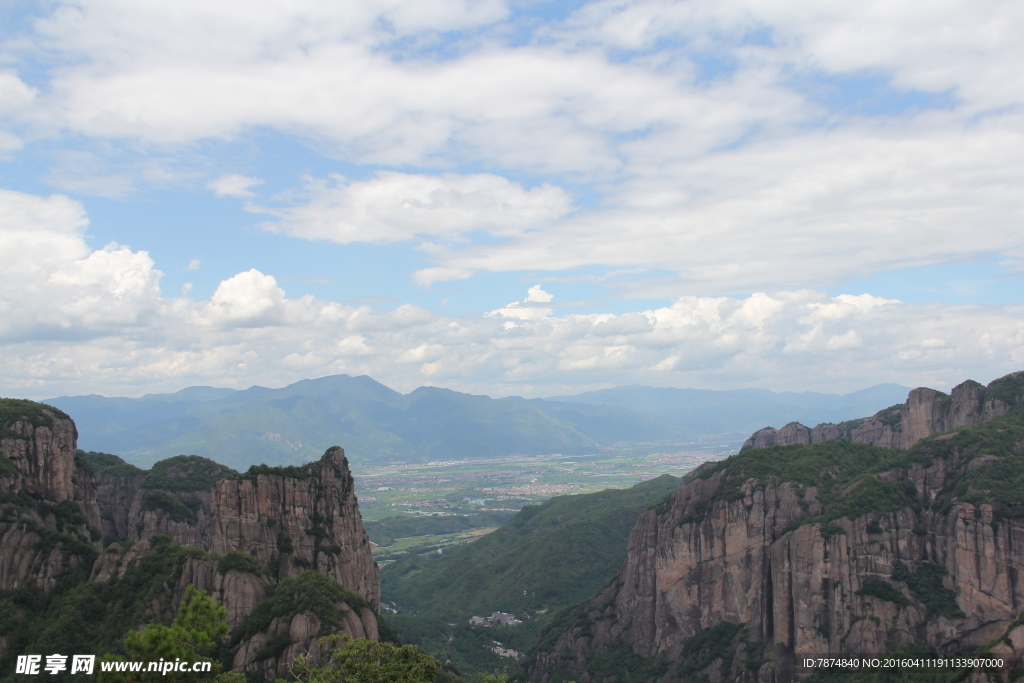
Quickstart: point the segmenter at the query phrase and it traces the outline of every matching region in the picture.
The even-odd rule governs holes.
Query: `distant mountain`
[[[57,398],[45,402],[73,414],[80,430],[80,442],[84,449],[115,453],[142,467],[175,454],[199,454],[242,470],[255,463],[286,464],[306,462],[331,445],[343,444],[356,462],[391,460],[422,461],[498,456],[516,453],[571,453],[594,448],[597,442],[567,421],[558,419],[523,399],[494,399],[424,386],[404,396],[369,378],[343,375],[302,381],[281,389],[252,388],[241,392],[198,387],[167,395],[149,395],[136,399],[90,396]]]
[[[343,445],[355,463],[402,461],[456,460],[519,454],[578,453],[615,442],[688,441],[704,435],[734,434],[739,442],[751,431],[796,420],[810,423],[859,417],[904,399],[906,388],[886,384],[849,395],[777,393],[765,390],[722,391],[625,387],[553,399],[493,398],[424,386],[404,396],[366,376],[339,375],[298,382],[277,390],[256,386],[243,390],[191,387],[172,394],[156,394],[135,398],[111,398],[95,395],[53,398],[45,402],[70,414],[76,420],[83,449],[119,454],[133,464],[146,467],[159,460],[179,454],[199,454],[243,471],[253,464],[295,464],[310,461],[332,445]]]
[[[755,430],[768,426],[780,427],[792,421],[801,421],[810,424],[841,421],[858,418],[894,404],[903,402],[910,388],[896,384],[882,384],[845,395],[810,392],[775,392],[763,389],[709,390],[627,386],[588,392],[572,396],[558,396],[533,402],[544,409],[546,403],[617,407],[641,414],[668,427],[687,429],[698,434],[723,434]]]

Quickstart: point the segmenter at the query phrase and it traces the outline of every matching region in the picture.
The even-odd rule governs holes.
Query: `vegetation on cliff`
[[[190,558],[207,558],[206,554],[195,548],[184,548],[171,543],[169,537],[157,535],[152,538],[150,548],[130,564],[122,576],[106,582],[88,582],[92,562],[83,563],[80,570],[66,574],[52,591],[46,592],[27,586],[0,592],[0,635],[7,636],[9,646],[0,659],[0,671],[5,675],[13,671],[15,654],[32,653],[127,654],[123,640],[127,632],[151,620],[161,620],[169,609],[172,594],[168,587],[177,583],[183,565]],[[119,552],[116,545],[104,552]]]
[[[924,505],[913,483],[906,480],[905,471],[910,467],[929,467],[938,459],[945,460],[954,473],[931,503],[931,509],[945,513],[950,511],[955,503],[992,506],[995,520],[1024,517],[1024,457],[1020,444],[1024,444],[1024,407],[1019,406],[1005,416],[976,426],[962,427],[945,434],[925,438],[907,450],[897,450],[839,440],[751,449],[703,469],[698,476],[705,480],[720,475],[721,484],[717,492],[693,513],[695,518],[701,517],[719,500],[731,501],[742,499],[744,485],[755,489],[784,482],[794,483],[801,494],[812,487],[826,511],[822,515],[804,517],[790,528],[809,523],[827,524],[844,517],[854,519],[872,512],[890,512],[907,508],[918,510]]]
[[[103,475],[109,477],[126,477],[144,475],[146,471],[128,463],[116,455],[92,451],[85,451],[80,449],[76,452],[78,460],[83,461],[94,475]]]
[[[322,650],[335,645],[337,640],[344,640],[343,646],[329,651],[324,664],[314,667],[308,665],[305,657],[300,656],[292,670],[299,683],[434,683],[441,668],[440,662],[412,645],[398,646],[390,643],[347,638],[340,639],[336,636],[322,638],[318,644]]]
[[[936,652],[928,634],[941,632],[945,644],[960,630],[975,628],[978,606],[958,586],[970,580],[946,575],[958,563],[942,555],[943,544],[934,536],[965,524],[989,549],[1009,543],[999,529],[1007,520],[1024,518],[1024,404],[1024,373],[1016,373],[990,385],[986,398],[996,397],[1015,405],[1007,414],[987,422],[925,437],[904,451],[841,440],[750,449],[704,468],[694,476],[705,483],[683,495],[671,497],[652,507],[653,524],[677,540],[681,536],[697,544],[717,534],[728,535],[721,527],[707,524],[679,534],[678,525],[697,524],[714,513],[717,520],[742,520],[744,507],[750,511],[758,490],[787,485],[797,498],[786,514],[798,516],[787,527],[776,529],[767,543],[779,543],[794,530],[812,523],[830,543],[812,542],[817,551],[806,548],[806,557],[878,552],[880,566],[892,566],[891,573],[856,577],[851,591],[866,599],[854,604],[883,608],[913,622],[901,627],[896,639],[896,617],[885,623],[873,614],[860,615],[837,634],[827,612],[822,613],[815,637],[836,644],[857,629],[882,628],[882,639],[921,656]],[[596,680],[616,675],[619,681],[644,680],[659,673],[657,658],[644,659],[633,653],[628,626],[621,636],[607,636],[609,625],[648,617],[647,611],[629,612],[628,601],[637,595],[614,583],[602,599],[592,598],[555,616],[526,658],[531,676],[544,675],[552,683],[588,674]],[[663,669],[684,680],[757,680],[756,669],[766,661],[764,643],[718,631],[725,628],[747,633],[738,626],[722,622],[688,639],[681,638],[669,646],[672,667]],[[960,670],[943,672],[893,672],[893,680],[963,680],[967,674]],[[700,649],[697,641],[712,631],[722,652],[687,657]],[[836,674],[843,681],[877,680],[872,673]],[[971,645],[969,635],[963,639],[964,652],[992,647],[1001,640]],[[680,582],[699,580],[693,573],[671,578]],[[666,553],[685,552],[685,544]],[[832,680],[829,673],[812,680]],[[780,494],[776,501],[794,501]],[[1010,619],[1016,611],[1006,604]]]
[[[166,512],[169,518],[175,522],[182,522],[192,526],[197,524],[196,512],[199,506],[198,501],[190,500],[184,501],[164,490],[147,490],[142,499],[142,511],[155,511],[160,510]]]
[[[187,593],[174,621],[172,607],[184,566],[190,560],[214,562],[220,573],[236,570],[263,576],[262,569],[251,556],[235,551],[221,557],[210,555],[197,548],[177,546],[166,534],[150,537],[149,547],[128,562],[121,575],[114,574],[108,581],[88,581],[88,569],[93,562],[83,563],[80,571],[68,573],[51,592],[25,587],[0,592],[0,636],[7,638],[8,647],[0,659],[0,680],[9,681],[16,654],[47,653],[107,654],[136,659],[144,652],[168,658],[174,634],[184,629],[198,653],[214,659],[230,669],[230,648],[268,627],[272,619],[307,612],[318,616],[323,636],[338,628],[346,611],[370,608],[364,599],[348,591],[325,575],[311,570],[272,586],[266,599],[228,636],[220,610],[194,593]],[[290,643],[268,642],[264,657],[276,656]],[[385,622],[378,617],[378,629],[384,639],[397,640]],[[117,544],[103,552],[123,553]],[[70,680],[70,676],[56,675],[51,680]],[[135,630],[148,623],[147,630]],[[170,659],[181,655],[171,652]]]
[[[156,462],[142,480],[142,488],[174,492],[188,492],[209,491],[217,480],[230,475],[238,475],[235,470],[207,458],[195,455],[179,455]]]
[[[26,421],[34,427],[49,426],[54,418],[70,420],[69,415],[54,407],[32,401],[20,399],[2,398],[0,402],[0,438],[9,438],[26,439],[25,435],[15,432],[8,428],[16,421]]]
[[[317,636],[325,636],[341,628],[344,615],[348,612],[372,608],[363,598],[345,589],[325,575],[315,571],[307,571],[294,578],[286,578],[272,588],[268,594],[232,633],[230,642],[232,647],[262,631],[266,631],[274,620],[302,612],[315,615],[321,624]],[[267,644],[259,658],[277,657],[291,642],[282,638]],[[386,635],[392,635],[383,620],[378,620],[378,628],[384,629]]]
[[[129,679],[146,683],[189,683],[199,678],[210,678],[224,667],[214,659],[228,631],[228,611],[224,606],[208,597],[205,593],[189,584],[178,609],[176,617],[169,625],[149,622],[143,630],[130,630],[125,639],[125,647],[128,657],[107,654],[99,661],[135,661],[150,662],[159,660],[190,663],[209,662],[211,673],[204,675],[191,672],[145,672],[128,675],[116,672],[110,673],[97,672],[100,683],[129,683]]]

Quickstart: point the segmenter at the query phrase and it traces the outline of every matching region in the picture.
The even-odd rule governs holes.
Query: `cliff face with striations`
[[[951,654],[979,647],[1009,657],[1024,657],[1024,628],[1018,620],[1024,600],[1024,416],[1014,413],[996,421],[984,420],[984,409],[961,413],[959,418],[985,423],[940,436],[918,437],[909,452],[843,441],[752,449],[703,470],[689,483],[640,518],[631,535],[627,559],[610,585],[588,603],[557,617],[523,667],[523,675],[536,683],[575,679],[584,683],[658,680],[790,681],[801,656],[885,654],[913,647]],[[977,406],[985,406],[984,394],[969,387]],[[991,410],[1007,412],[993,401]]]
[[[48,590],[69,571],[91,563],[98,547],[100,519],[91,477],[85,465],[76,460],[76,430],[72,421],[59,411],[25,401],[5,401],[0,411],[0,499],[3,503],[0,515],[0,589],[32,586]]]
[[[155,582],[142,612],[133,607],[135,617],[170,622],[188,585],[204,590],[228,608],[232,630],[232,656],[235,667],[260,677],[286,676],[296,655],[314,648],[317,638],[333,633],[378,640],[379,571],[362,524],[351,473],[343,449],[330,448],[319,461],[299,467],[273,468],[258,466],[243,475],[198,456],[181,456],[157,463],[151,471],[139,470],[108,454],[77,454],[75,425],[68,416],[45,405],[0,399],[0,590],[25,587],[52,591],[61,579],[117,595],[120,602],[137,600],[139,596],[118,593],[118,585],[135,586]],[[11,659],[8,651],[18,632],[32,633],[35,614],[25,607],[26,594],[0,594],[0,612],[11,611],[0,628],[0,664]],[[138,623],[114,624],[103,628],[134,628]]]
[[[279,560],[279,577],[295,576],[305,569],[312,568],[331,577],[347,590],[363,597],[376,609],[379,604],[379,570],[372,557],[368,538],[363,528],[354,491],[354,484],[343,449],[335,447],[327,451],[319,462],[307,464],[292,476],[277,474],[269,467],[265,473],[258,469],[242,477],[222,479],[216,482],[210,496],[210,551],[220,555],[234,548],[248,553],[262,563]]]
[[[818,443],[829,440],[842,439],[890,448],[908,448],[929,435],[965,426],[977,425],[1004,415],[1024,394],[1024,372],[1017,372],[994,381],[986,387],[970,379],[955,387],[949,395],[927,388],[913,389],[904,404],[890,407],[868,418],[837,424],[821,424],[811,429],[796,422],[779,429],[767,428],[754,433],[744,444],[742,450],[780,445]]]

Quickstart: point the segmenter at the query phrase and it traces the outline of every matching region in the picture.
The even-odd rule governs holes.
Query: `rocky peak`
[[[379,603],[379,569],[373,560],[368,538],[362,524],[354,491],[354,482],[343,449],[333,446],[318,461],[301,467],[272,468],[264,466],[252,467],[246,474],[218,480],[211,492],[210,510],[211,530],[210,552],[221,554],[233,549],[249,553],[261,563],[277,562],[279,577],[295,576],[307,569],[315,569],[332,577],[346,589],[364,598],[376,609]]]
[[[22,586],[38,586],[48,590],[69,571],[92,562],[100,536],[100,513],[96,501],[91,470],[76,458],[76,428],[70,418],[60,411],[41,404],[15,399],[0,399],[0,490],[5,494],[0,522],[0,589]]]
[[[818,443],[829,440],[841,439],[891,448],[908,448],[927,436],[961,427],[982,424],[1003,415],[1024,398],[1024,372],[1015,372],[993,381],[986,387],[970,379],[956,386],[949,395],[929,388],[918,388],[910,391],[906,402],[883,410],[870,417],[838,424],[824,423],[810,429],[798,423],[792,423],[780,429],[767,428],[757,431],[746,440],[740,451],[794,443]]]
[[[143,471],[110,454],[77,453],[75,424],[61,411],[27,401],[0,400],[0,590],[28,586],[50,591],[60,580],[76,582],[76,592],[88,585],[151,582],[152,602],[130,614],[168,621],[187,585],[196,585],[227,605],[234,629],[246,628],[231,645],[235,665],[249,673],[271,677],[286,674],[296,654],[310,650],[319,636],[334,633],[378,639],[379,572],[363,527],[347,458],[340,447],[330,447],[318,461],[301,466],[281,467],[255,466],[242,474],[199,456],[175,456]],[[0,662],[7,662],[11,630],[39,615],[17,609],[0,637]],[[136,599],[127,588],[120,601]],[[288,590],[307,597],[286,599]],[[318,604],[321,593],[331,598]]]
[[[917,441],[908,455],[858,443],[823,444],[797,449],[752,450],[706,468],[663,503],[643,514],[632,531],[627,558],[613,581],[596,597],[565,615],[524,665],[523,672],[535,683],[569,679],[594,683],[643,672],[636,680],[793,681],[795,660],[802,655],[847,656],[890,653],[908,647],[926,647],[947,655],[980,647],[1013,659],[1024,655],[1024,627],[1018,617],[1024,598],[1018,570],[1024,562],[1024,512],[1017,483],[1024,469],[1024,420],[1015,417]],[[719,657],[700,658],[702,643],[713,641]],[[921,391],[919,407],[931,404],[933,396]]]

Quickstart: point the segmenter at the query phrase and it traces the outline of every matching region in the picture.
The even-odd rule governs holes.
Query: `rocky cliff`
[[[13,651],[54,642],[49,621],[67,619],[85,597],[108,607],[92,620],[63,630],[74,632],[83,647],[115,646],[126,630],[149,620],[170,621],[188,584],[206,591],[228,608],[232,630],[232,659],[234,667],[260,677],[283,676],[298,653],[312,650],[319,636],[335,633],[378,640],[379,576],[360,517],[352,477],[343,449],[330,448],[319,461],[299,467],[273,468],[258,465],[242,475],[205,458],[178,455],[144,472],[111,455],[77,452],[75,424],[62,412],[30,401],[0,400],[0,592],[0,670],[9,667]]]
[[[818,443],[829,440],[841,439],[891,448],[908,448],[924,437],[964,426],[977,425],[1003,415],[1024,396],[1024,372],[1017,372],[993,381],[986,387],[972,380],[968,380],[955,387],[949,395],[929,388],[918,388],[911,391],[905,403],[892,406],[870,417],[837,424],[820,424],[812,429],[795,422],[778,429],[766,428],[754,433],[744,444],[742,450],[780,445]]]
[[[28,586],[49,590],[70,570],[90,566],[99,547],[100,516],[91,477],[85,464],[76,459],[76,429],[68,416],[57,410],[26,401],[3,400],[0,404],[0,548],[0,590]]]
[[[555,618],[521,671],[534,683],[674,680],[787,681],[807,675],[795,669],[802,655],[878,655],[901,651],[956,653],[980,649],[1011,657],[1024,656],[1024,630],[1019,619],[1024,597],[1020,574],[1024,561],[1024,410],[1005,410],[1015,399],[987,398],[979,386],[961,385],[954,397],[968,395],[976,408],[961,413],[945,409],[938,418],[976,421],[951,433],[923,438],[907,428],[915,444],[905,452],[842,439],[751,449],[702,470],[693,480],[640,518],[631,535],[627,559],[613,580],[597,597]],[[928,425],[913,401],[905,406],[914,425]],[[986,420],[993,411],[1005,416]]]

